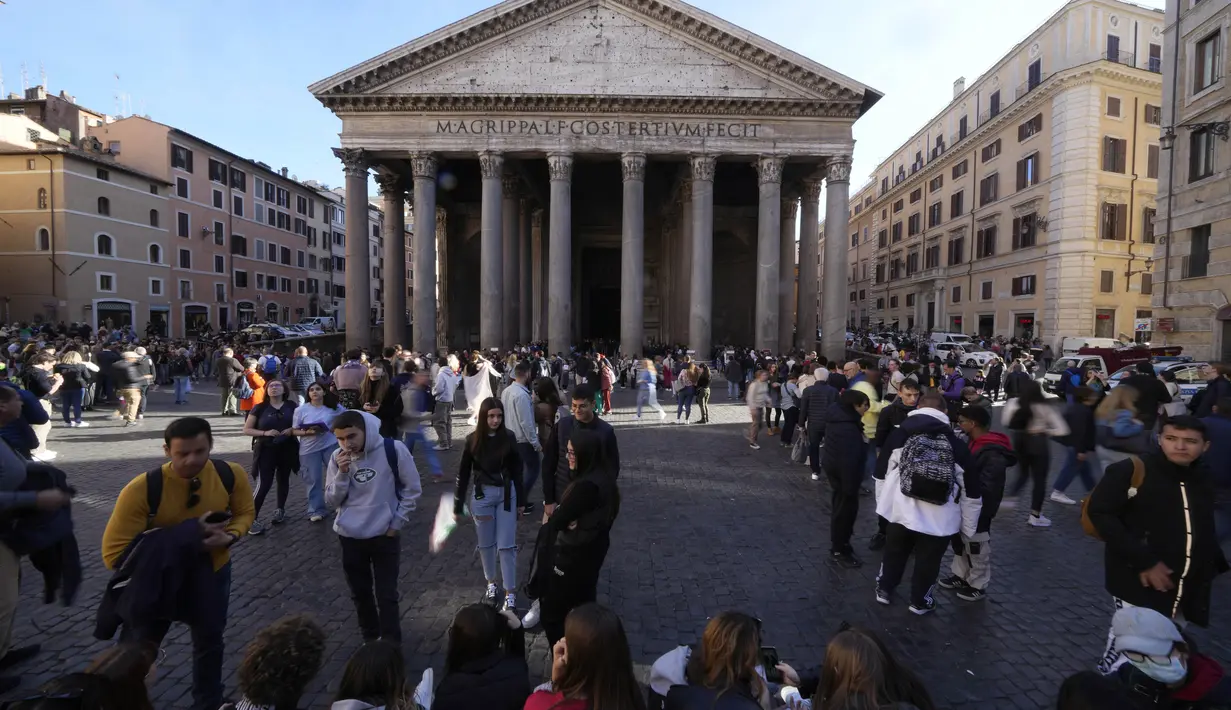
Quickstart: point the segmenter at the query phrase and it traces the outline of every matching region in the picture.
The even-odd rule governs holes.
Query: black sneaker
[[[934,598],[928,597],[925,601],[924,605],[920,606],[913,603],[909,606],[909,610],[914,614],[919,615],[925,615],[934,611],[937,605]]]
[[[881,551],[886,545],[886,535],[878,532],[872,536],[869,545],[869,550],[874,551]]]
[[[535,507],[533,503],[532,503],[521,506],[521,516],[529,516],[534,513]]]
[[[847,552],[831,552],[831,558],[840,566],[847,569],[854,569],[862,566],[862,562],[852,554]]]
[[[495,583],[489,583],[486,588],[482,602],[493,607],[497,607],[500,590]]]
[[[961,590],[969,587],[965,580],[956,575],[951,575],[951,576],[938,579],[937,584],[942,588],[952,590]]]
[[[250,536],[258,536],[263,534],[267,530],[260,523],[254,522],[251,526],[247,534]]]
[[[970,602],[982,601],[986,596],[986,594],[983,590],[967,586],[956,593],[956,595],[959,599]]]
[[[884,605],[889,605],[891,601],[889,593],[880,588],[879,585],[875,588],[875,598],[878,603]]]
[[[285,513],[283,509],[276,509],[271,520],[272,524],[276,525],[281,524],[285,522]]]
[[[30,659],[34,657],[40,650],[40,646],[37,643],[23,647],[10,649],[3,657],[0,657],[0,669],[6,669]]]

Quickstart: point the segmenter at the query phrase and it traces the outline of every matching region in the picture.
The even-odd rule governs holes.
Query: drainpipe
[[[56,247],[55,201],[54,178],[54,159],[45,153],[40,151],[39,155],[49,161],[48,173],[48,189],[50,224],[49,230],[50,234],[51,270],[50,268],[52,297],[55,302],[55,316],[54,321],[59,322],[59,303],[57,282]]]
[[[1139,107],[1139,98],[1134,97],[1134,103],[1133,124],[1131,140],[1131,159],[1129,172],[1131,176],[1129,194],[1127,233],[1129,252],[1128,266],[1125,273],[1126,281],[1126,293],[1130,287],[1132,268],[1132,264],[1135,260],[1135,254],[1132,247],[1137,243],[1134,237],[1134,215],[1135,197],[1134,188],[1139,176],[1136,171],[1137,143],[1137,119]]]
[[[1168,144],[1168,179],[1166,233],[1164,248],[1164,271],[1162,308],[1168,308],[1169,299],[1170,261],[1172,241],[1172,222],[1175,164],[1175,136],[1173,127],[1176,121],[1177,99],[1179,90],[1176,85],[1178,68],[1179,46],[1181,34],[1180,10],[1177,4],[1173,38],[1173,60],[1171,64],[1172,93],[1170,110],[1171,126],[1166,127],[1170,137]]]

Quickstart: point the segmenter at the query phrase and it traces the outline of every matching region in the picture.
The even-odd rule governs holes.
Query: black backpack
[[[933,434],[919,433],[909,437],[902,449],[899,470],[901,492],[906,496],[937,505],[944,505],[948,503],[956,485],[956,465],[951,444],[945,434]]]
[[[160,468],[145,473],[147,489],[147,503],[148,507],[147,522],[147,530],[152,527],[160,505],[163,487],[163,480]],[[235,486],[235,474],[228,462],[218,459],[210,459],[220,478],[228,495],[232,494]]]

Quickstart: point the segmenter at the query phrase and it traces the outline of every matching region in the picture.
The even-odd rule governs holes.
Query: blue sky
[[[131,111],[188,131],[243,156],[288,169],[299,178],[341,184],[341,166],[328,149],[337,145],[341,122],[309,95],[306,86],[495,3],[488,0],[348,0],[242,0],[8,0],[0,8],[0,62],[5,92],[21,91],[21,66],[24,61],[30,86],[40,83],[40,63],[51,92],[68,91],[84,106],[107,113],[117,113],[117,91],[127,95]],[[693,4],[882,91],[886,97],[855,125],[857,142],[851,187],[861,186],[873,168],[947,103],[956,77],[975,78],[1061,6],[1063,0],[756,0],[692,0]],[[1164,0],[1142,0],[1141,5],[1161,8]]]

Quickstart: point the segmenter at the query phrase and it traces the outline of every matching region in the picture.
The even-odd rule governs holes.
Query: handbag
[[[807,463],[808,453],[808,437],[802,428],[797,428],[791,452],[791,460],[796,463],[803,464]]]

